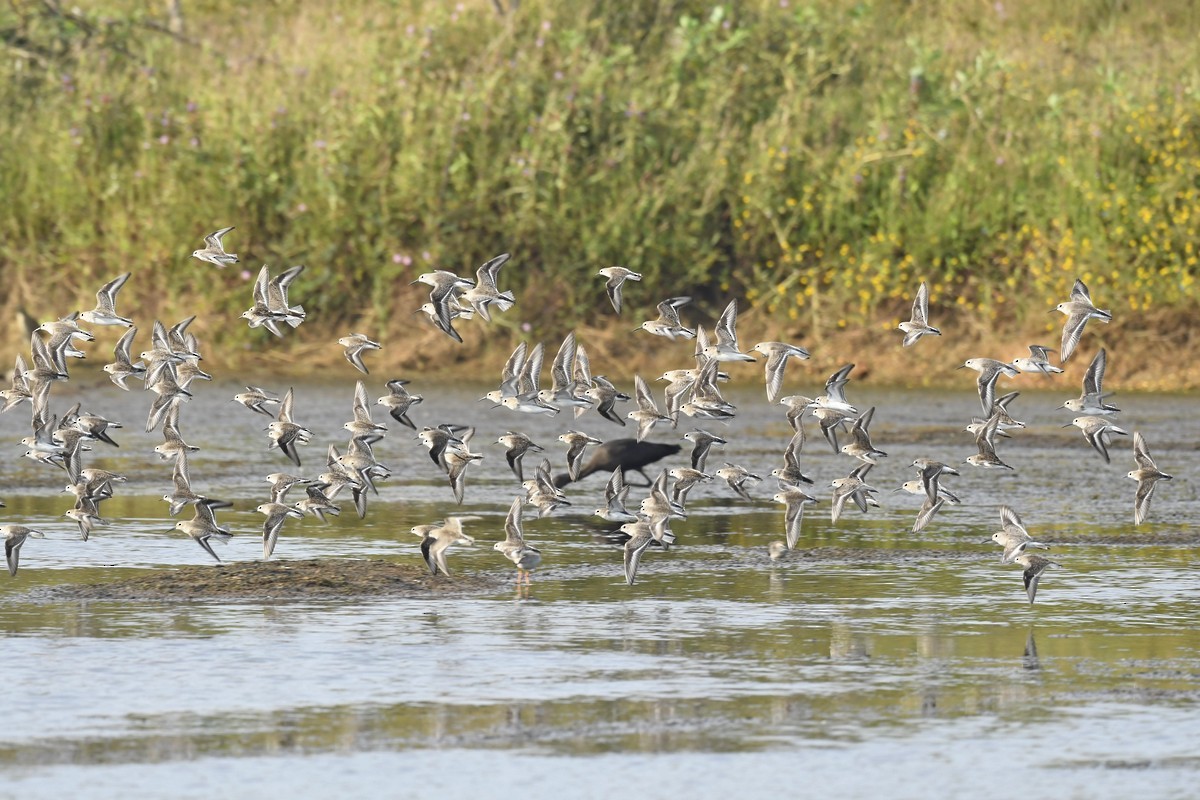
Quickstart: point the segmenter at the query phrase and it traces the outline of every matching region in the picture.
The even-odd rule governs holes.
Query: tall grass
[[[978,324],[1048,324],[1046,313],[1082,275],[1100,302],[1136,314],[1194,311],[1200,213],[1200,52],[1191,2],[868,1],[641,2],[526,0],[506,15],[484,0],[242,3],[184,0],[186,40],[167,35],[142,3],[115,0],[56,15],[53,3],[0,9],[4,43],[0,99],[0,272],[9,305],[45,318],[84,303],[103,280],[128,269],[136,273],[121,299],[144,315],[198,312],[210,320],[229,319],[249,305],[249,276],[260,264],[309,266],[294,292],[310,311],[309,335],[357,323],[385,336],[407,325],[420,294],[407,283],[434,266],[466,272],[499,251],[515,254],[502,276],[535,324],[608,324],[596,268],[619,263],[646,275],[629,297],[633,319],[665,296],[689,292],[712,310],[734,295],[798,333],[895,324],[919,278],[931,280],[932,302]],[[236,224],[226,242],[248,269],[219,272],[188,257],[206,232]],[[210,333],[228,346],[261,341],[262,330],[212,323]]]

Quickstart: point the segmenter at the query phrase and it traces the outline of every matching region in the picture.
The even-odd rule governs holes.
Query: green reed
[[[1200,64],[1196,14],[1185,0],[1150,4],[998,2],[645,2],[625,11],[599,0],[526,0],[504,15],[490,2],[269,3],[184,2],[184,38],[169,35],[145,4],[114,0],[56,13],[57,4],[13,4],[0,12],[4,58],[0,86],[0,266],[9,305],[41,318],[85,302],[104,279],[133,270],[121,301],[140,315],[234,315],[249,305],[249,281],[238,268],[219,272],[188,257],[206,232],[236,224],[227,241],[247,269],[308,265],[298,296],[313,317],[308,332],[358,325],[378,336],[406,324],[421,295],[408,282],[430,268],[469,271],[493,254],[513,252],[501,288],[514,288],[534,325],[577,321],[608,326],[596,269],[618,263],[646,275],[629,296],[631,321],[668,295],[688,293],[713,312],[732,294],[794,333],[896,323],[918,279],[930,280],[933,303],[997,324],[1049,324],[1045,312],[1083,275],[1099,304],[1135,314],[1195,310],[1196,226],[1200,215]],[[262,331],[213,323],[208,333],[229,345],[260,342]]]

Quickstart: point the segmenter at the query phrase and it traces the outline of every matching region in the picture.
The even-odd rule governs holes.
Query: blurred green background
[[[1040,2],[1030,0],[657,2],[506,0],[359,2],[187,0],[172,2],[16,2],[0,6],[0,270],[8,319],[54,317],[89,304],[101,282],[132,270],[117,306],[143,324],[198,313],[198,330],[216,352],[255,349],[270,337],[235,318],[250,302],[251,275],[261,266],[308,265],[292,292],[311,317],[283,346],[295,353],[353,328],[395,342],[412,324],[423,293],[408,282],[435,267],[467,274],[495,253],[513,252],[500,284],[515,291],[520,305],[459,351],[508,350],[522,320],[559,335],[573,325],[624,336],[667,295],[692,294],[699,314],[715,315],[734,296],[759,330],[805,343],[846,330],[882,332],[906,316],[917,281],[931,282],[932,322],[969,339],[1009,332],[1055,345],[1062,318],[1046,314],[1082,276],[1099,306],[1112,309],[1126,333],[1188,343],[1195,311],[1200,159],[1197,5],[1187,0]],[[616,263],[644,273],[619,321],[606,304],[596,270]],[[189,257],[206,232],[235,224],[225,243],[243,262],[223,272]],[[28,338],[16,321],[7,335],[13,350]]]

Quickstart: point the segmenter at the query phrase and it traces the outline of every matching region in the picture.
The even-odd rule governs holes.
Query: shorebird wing
[[[927,283],[922,281],[917,291],[912,308],[912,321],[924,325],[928,325],[928,300],[929,296]]]
[[[1027,531],[1016,512],[1010,507],[1003,504],[1000,508],[1000,513],[1002,525],[1007,528],[1009,527],[1014,528],[1027,535]]]
[[[130,273],[125,273],[104,285],[97,293],[97,310],[101,310],[115,315],[115,298],[117,293],[132,274]]]
[[[220,252],[224,251],[222,240],[223,236],[234,229],[234,226],[230,226],[218,230],[204,237],[204,241],[207,246]]]
[[[1145,520],[1156,485],[1161,478],[1156,475],[1144,477],[1138,482],[1135,498],[1135,525],[1139,525]]]
[[[1060,362],[1066,362],[1073,353],[1080,341],[1084,327],[1088,319],[1088,311],[1084,308],[1075,308],[1066,318],[1062,333]]]
[[[717,338],[717,347],[726,346],[738,350],[738,343],[736,329],[737,314],[736,299],[730,301],[718,319],[714,330]]]

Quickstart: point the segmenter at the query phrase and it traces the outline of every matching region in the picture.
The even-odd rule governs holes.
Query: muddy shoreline
[[[229,562],[218,565],[199,565],[165,568],[91,583],[62,585],[36,590],[30,600],[52,602],[83,600],[172,602],[206,600],[253,602],[389,599],[433,599],[460,596],[482,596],[506,590],[513,583],[511,574],[495,572],[434,577],[424,567],[380,558],[327,558],[323,559]],[[864,549],[835,546],[796,549],[779,563],[844,564],[873,563],[908,564],[929,559],[970,561],[995,558],[999,551],[981,545],[978,552],[950,550],[916,541],[904,549]],[[1058,533],[1054,536],[1052,549],[1062,553],[1079,547],[1200,546],[1200,530],[1167,530],[1108,535]],[[771,568],[764,557],[762,569]]]
[[[427,598],[486,593],[502,588],[504,581],[493,575],[432,576],[424,567],[378,558],[364,559],[331,558],[325,559],[229,562],[218,565],[201,565],[166,568],[130,577],[120,577],[95,583],[50,587],[37,598],[50,601],[93,600],[191,601],[196,600],[269,601],[387,598]]]

